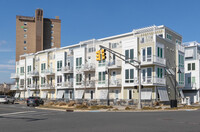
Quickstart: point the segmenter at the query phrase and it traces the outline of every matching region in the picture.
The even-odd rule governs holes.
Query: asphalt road
[[[0,104],[0,132],[200,132],[200,111],[164,112],[103,112],[71,112],[73,113],[58,111],[42,110],[36,109],[33,107],[27,107],[24,105],[14,104],[16,105]]]

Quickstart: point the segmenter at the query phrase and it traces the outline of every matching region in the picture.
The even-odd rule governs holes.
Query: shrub
[[[65,102],[61,102],[60,101],[59,106],[64,106],[68,104]]]
[[[87,109],[89,107],[86,105],[78,105],[77,104],[76,109]]]
[[[70,101],[68,104],[69,108],[71,106],[74,106],[76,104],[75,101]]]
[[[127,106],[125,109],[126,110],[131,110],[131,108]]]

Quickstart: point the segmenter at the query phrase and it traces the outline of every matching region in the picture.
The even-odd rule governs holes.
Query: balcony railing
[[[110,79],[109,82],[109,87],[121,87],[121,80],[119,79]],[[98,81],[98,86],[101,87],[108,87],[108,80],[104,80],[106,81]]]
[[[95,88],[95,80],[88,80],[90,81],[85,81],[82,83],[82,87],[89,88]]]
[[[11,78],[14,79],[19,78],[19,74],[17,73],[11,73]]]
[[[146,84],[155,85],[153,84],[157,85],[155,84],[162,85],[166,85],[166,79],[165,78],[151,77],[143,77],[142,76],[141,83],[145,85]]]
[[[47,75],[51,75],[55,74],[55,71],[51,68],[47,69],[46,69],[41,72]]]
[[[121,68],[122,63],[121,62],[120,60],[115,61],[117,60],[109,62],[108,63],[107,65],[109,69],[116,69]]]
[[[36,70],[26,73],[31,76],[39,76],[39,72]]]
[[[142,65],[149,64],[159,64],[166,65],[166,59],[165,58],[161,58],[156,56],[147,55],[149,56],[142,56],[142,60],[141,63]]]
[[[28,89],[39,89],[39,85],[33,84],[29,84],[31,85],[27,85]]]
[[[50,84],[44,83],[46,84],[41,84],[40,87],[40,89],[54,89],[56,87],[52,84]]]
[[[20,85],[19,88],[19,90],[24,90],[25,88],[25,86],[24,85]]]
[[[73,83],[74,82],[71,81],[67,82],[57,83],[57,88],[73,88]]]
[[[18,90],[19,89],[19,85],[11,85],[11,89],[9,90]]]
[[[183,45],[177,44],[176,45],[176,49],[184,53],[185,51],[185,49]]]
[[[81,70],[86,72],[89,71],[95,71],[95,64],[93,63],[87,63],[83,65],[82,64]]]
[[[73,73],[73,67],[67,66],[63,67],[62,67],[61,71],[63,72],[61,73]]]

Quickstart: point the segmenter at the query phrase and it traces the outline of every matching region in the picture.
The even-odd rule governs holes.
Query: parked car
[[[0,103],[5,103],[9,104],[10,103],[14,104],[15,99],[13,99],[15,98],[7,95],[0,95]]]
[[[39,97],[31,97],[27,98],[27,106],[31,106],[29,105],[35,106],[39,106],[40,104],[43,105],[44,103],[44,101]]]

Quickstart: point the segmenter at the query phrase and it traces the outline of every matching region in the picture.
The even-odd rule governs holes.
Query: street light
[[[171,108],[177,107],[177,103],[176,94],[177,85],[176,78],[176,67],[175,70],[175,76],[174,80],[175,82],[174,95],[174,100],[171,100],[170,104],[171,102]],[[177,73],[180,74],[181,72],[181,70],[179,68]]]
[[[107,102],[108,107],[110,105],[109,96],[109,68],[106,72],[105,70],[105,74],[108,74],[108,89]]]

